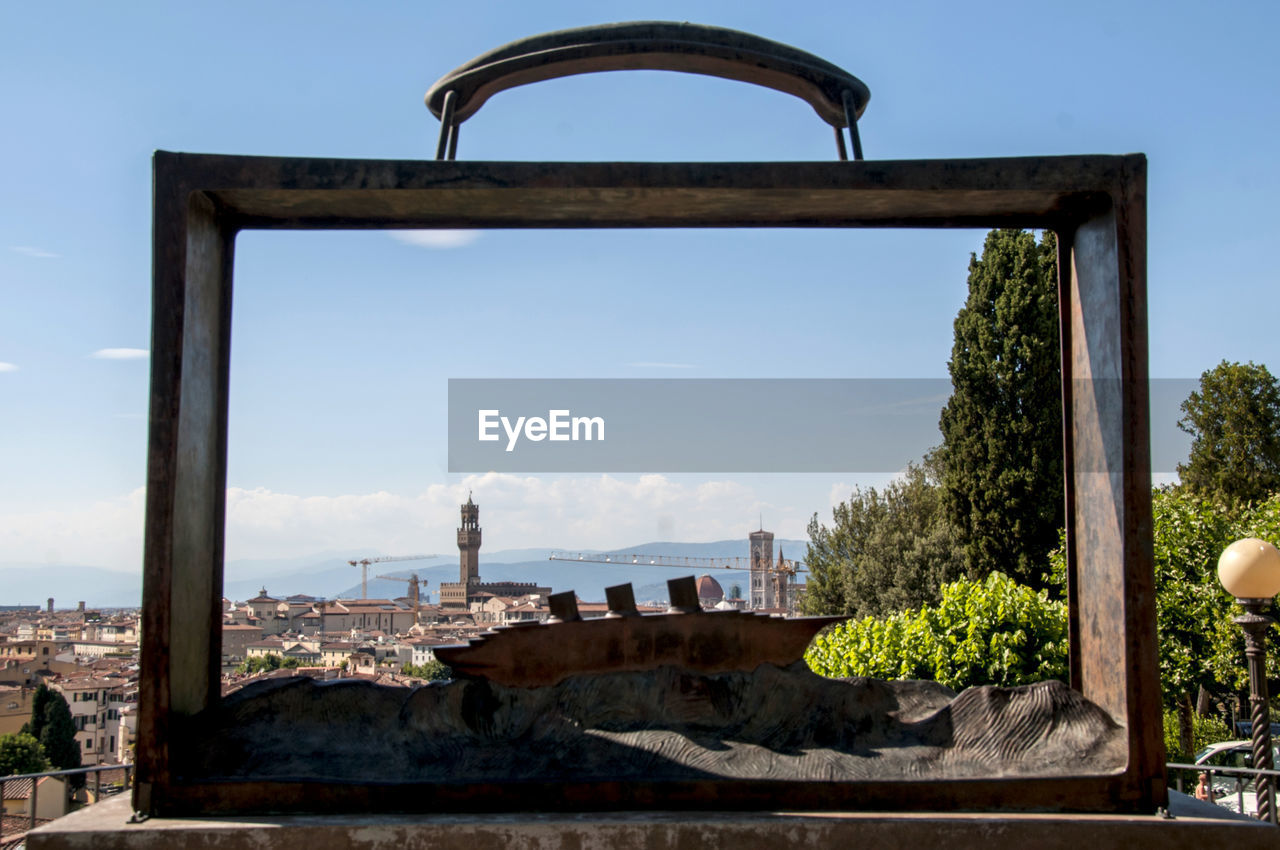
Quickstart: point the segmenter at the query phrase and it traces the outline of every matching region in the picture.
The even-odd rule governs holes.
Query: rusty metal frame
[[[1146,278],[1146,160],[1142,155],[815,163],[515,163],[309,159],[159,153],[154,158],[154,286],[142,656],[135,809],[160,815],[286,810],[606,809],[623,808],[1013,810],[1151,812],[1166,801],[1155,634],[1147,381]],[[486,787],[405,784],[371,787],[320,781],[204,783],[187,778],[170,741],[194,733],[189,719],[218,699],[234,236],[242,229],[459,228],[830,227],[990,228],[999,225],[1053,229],[1059,238],[1072,685],[1128,729],[1128,764],[1115,775],[844,783],[745,781]]]

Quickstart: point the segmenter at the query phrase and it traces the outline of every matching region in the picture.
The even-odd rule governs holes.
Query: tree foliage
[[[406,675],[431,681],[452,679],[452,669],[440,661],[434,659],[421,665],[415,665],[407,663],[402,666],[401,672]]]
[[[1038,244],[1030,232],[1005,229],[988,233],[981,257],[971,256],[969,267],[969,296],[954,322],[954,345],[948,366],[954,391],[941,415],[943,479],[948,514],[960,537],[967,572],[977,578],[997,569],[1039,589],[1047,586],[1046,556],[1054,548],[1064,515],[1060,360],[1058,326],[1056,240],[1050,232]]]
[[[845,614],[862,617],[916,608],[938,600],[942,585],[958,577],[962,571],[961,553],[954,543],[954,530],[946,518],[934,460],[931,456],[920,466],[910,464],[904,476],[882,489],[855,490],[848,500],[834,507],[830,529],[819,523],[815,514],[808,527],[810,541],[805,560],[810,573],[807,579],[804,606],[812,614]]]
[[[1167,762],[1192,763],[1195,755],[1206,746],[1213,743],[1230,740],[1236,737],[1224,721],[1217,717],[1192,715],[1192,731],[1188,746],[1184,747],[1181,738],[1178,712],[1166,709],[1163,713],[1163,736],[1165,745]]]
[[[50,766],[37,739],[26,731],[16,733],[0,735],[0,776],[29,773],[37,773],[49,770]]]
[[[46,723],[46,713],[54,692],[42,681],[37,687],[32,696],[32,707],[30,719],[22,726],[20,731],[31,735],[39,741]]]
[[[1224,362],[1201,375],[1199,388],[1180,405],[1183,415],[1177,426],[1193,437],[1188,463],[1177,468],[1182,485],[1198,495],[1216,497],[1228,502],[1259,501],[1280,490],[1280,382],[1262,365]]]
[[[1255,505],[1230,507],[1173,489],[1158,492],[1154,497],[1157,624],[1162,682],[1168,703],[1177,701],[1179,694],[1194,694],[1202,685],[1212,693],[1239,692],[1248,688],[1247,664],[1242,633],[1231,620],[1243,612],[1218,581],[1216,569],[1219,556],[1229,543],[1248,536],[1280,541],[1280,494]],[[1268,656],[1269,679],[1280,675],[1280,658],[1272,651]],[[1268,640],[1274,648],[1280,630],[1273,626]]]
[[[815,672],[830,677],[865,676],[890,679],[932,679],[956,690],[978,685],[1018,685],[1067,676],[1067,622],[1065,605],[996,571],[981,581],[964,578],[943,587],[940,604],[881,618],[869,617],[841,624],[814,639],[804,658]]]
[[[1164,702],[1170,708],[1195,699],[1201,687],[1218,696],[1245,691],[1249,685],[1242,632],[1231,620],[1243,612],[1218,581],[1216,569],[1219,556],[1229,543],[1246,536],[1280,541],[1280,492],[1260,503],[1228,505],[1179,488],[1158,488],[1153,494],[1153,538],[1159,666]],[[1268,652],[1268,678],[1280,677],[1280,654]],[[1061,549],[1051,555],[1055,574],[1065,576],[1065,557]],[[1280,628],[1273,626],[1268,637],[1269,646],[1280,646]]]
[[[81,751],[69,705],[63,696],[42,683],[33,697],[33,710],[32,727],[40,729],[38,739],[45,755],[55,769],[66,770],[81,767]],[[35,717],[36,706],[43,705],[42,716],[38,724]],[[42,700],[38,694],[41,687],[47,691]],[[77,777],[75,782],[83,782],[83,777]]]
[[[238,674],[254,674],[276,670],[297,668],[302,665],[298,658],[292,657],[287,658],[274,653],[267,654],[248,658],[235,668]]]

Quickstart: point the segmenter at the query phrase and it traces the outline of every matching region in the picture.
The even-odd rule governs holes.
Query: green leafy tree
[[[815,638],[804,656],[812,671],[831,677],[866,676],[889,679],[931,679],[957,690],[978,685],[1018,685],[1067,676],[1067,633],[1066,606],[995,571],[982,581],[963,578],[944,587],[939,604],[882,618],[870,617],[843,623]]]
[[[238,674],[255,674],[263,672],[268,672],[279,669],[289,669],[298,668],[301,663],[298,658],[292,657],[287,658],[275,653],[267,654],[248,658],[235,668]]]
[[[941,416],[943,479],[948,514],[960,537],[967,572],[977,578],[997,569],[1039,589],[1047,586],[1046,557],[1055,546],[1064,515],[1060,360],[1058,326],[1056,240],[1050,232],[1038,244],[1031,233],[1005,229],[988,233],[981,257],[971,256],[969,267],[969,296],[954,322],[954,346],[948,366],[954,391]]]
[[[1250,536],[1280,542],[1280,492],[1263,502],[1230,504],[1197,495],[1183,488],[1158,488],[1153,494],[1153,535],[1157,628],[1156,640],[1164,706],[1177,712],[1181,722],[1179,752],[1193,752],[1193,713],[1202,689],[1211,695],[1240,697],[1248,692],[1248,676],[1242,633],[1231,620],[1243,612],[1218,581],[1216,569],[1219,556],[1231,541]],[[1065,577],[1065,557],[1061,548],[1051,556],[1055,576]],[[1273,652],[1268,654],[1268,678],[1274,681],[1280,676],[1280,658]],[[1270,646],[1280,645],[1280,628],[1272,627],[1269,637]]]
[[[1233,739],[1235,736],[1224,721],[1218,717],[1194,715],[1192,723],[1192,733],[1189,739],[1189,746],[1184,746],[1180,726],[1180,719],[1177,712],[1167,709],[1163,714],[1163,732],[1167,762],[1192,763],[1195,754],[1209,744]]]
[[[1177,468],[1182,485],[1198,495],[1216,497],[1229,502],[1260,501],[1280,490],[1280,383],[1263,365],[1231,363],[1224,361],[1201,375],[1199,387],[1181,405],[1183,416],[1178,423],[1179,428],[1194,437],[1188,463]]]
[[[29,773],[37,773],[49,770],[50,766],[37,739],[29,733],[21,732],[0,735],[0,776]]]
[[[420,665],[414,665],[408,662],[402,666],[401,672],[406,675],[431,681],[445,680],[452,679],[452,669],[439,660],[432,660]]]
[[[930,455],[922,465],[909,465],[905,475],[882,489],[855,490],[849,499],[834,507],[831,528],[819,523],[816,514],[808,526],[810,540],[805,561],[810,573],[807,580],[804,607],[811,614],[881,615],[938,601],[942,585],[963,573],[961,551],[954,543],[955,532],[947,518],[935,459]]]

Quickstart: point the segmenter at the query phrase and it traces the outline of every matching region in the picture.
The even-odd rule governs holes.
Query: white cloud
[[[305,497],[266,490],[229,488],[227,514],[228,557],[282,557],[312,550],[370,547],[382,552],[418,551],[448,554],[454,552],[458,505],[472,492],[482,506],[486,548],[616,548],[661,538],[686,541],[734,538],[744,535],[761,510],[785,524],[786,535],[802,534],[806,518],[798,511],[784,511],[760,498],[752,488],[729,480],[684,484],[659,475],[646,475],[628,482],[608,476],[573,478],[542,478],[490,473],[469,476],[456,485],[433,485],[414,497],[387,493]]]
[[[129,348],[104,348],[93,352],[90,356],[97,359],[120,360],[146,359],[149,355],[149,351],[145,349]]]
[[[0,515],[0,550],[5,561],[62,564],[75,564],[141,571],[145,488],[139,488],[123,496],[62,510],[49,510],[19,514]]]
[[[463,247],[474,243],[481,233],[475,230],[399,230],[391,232],[391,236],[398,241],[414,246],[432,249],[447,249]]]
[[[485,552],[516,548],[577,549],[617,549],[657,540],[689,542],[745,538],[763,513],[766,526],[783,538],[804,538],[808,511],[778,504],[754,487],[732,480],[681,482],[656,473],[625,481],[608,475],[553,478],[492,473],[468,476],[456,484],[436,484],[415,495],[378,492],[329,496],[299,495],[262,488],[227,488],[226,559],[291,557],[327,550],[368,549],[373,552],[456,554],[458,507],[472,491],[481,508]],[[4,560],[85,564],[138,572],[141,564],[145,493],[141,488],[125,496],[69,509],[0,516],[0,550]]]
[[[55,258],[59,258],[59,254],[36,247],[28,246],[10,246],[10,250],[30,257],[42,259]]]
[[[688,369],[695,368],[693,364],[666,362],[660,362],[643,361],[626,364],[630,367],[635,368],[683,369]]]
[[[0,361],[0,372],[11,372],[18,371],[19,367],[14,364]]]

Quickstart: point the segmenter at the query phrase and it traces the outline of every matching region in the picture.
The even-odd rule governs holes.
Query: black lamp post
[[[1221,584],[1245,610],[1245,614],[1233,620],[1244,630],[1250,682],[1253,768],[1257,769],[1274,770],[1270,729],[1269,698],[1266,674],[1266,632],[1275,621],[1264,613],[1280,590],[1280,552],[1270,543],[1253,537],[1232,542],[1223,552],[1218,562],[1218,573]],[[1275,785],[1271,776],[1258,776],[1255,786],[1259,818],[1280,825],[1276,808]]]

